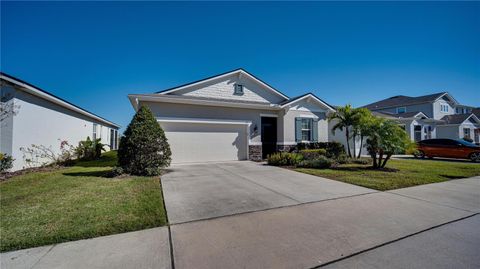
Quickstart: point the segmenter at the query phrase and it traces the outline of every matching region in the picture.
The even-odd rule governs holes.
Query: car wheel
[[[421,159],[425,158],[425,153],[422,151],[420,150],[418,151],[414,154],[415,159],[416,158],[421,158]]]
[[[480,162],[480,152],[474,152],[470,154],[470,158],[472,162]]]

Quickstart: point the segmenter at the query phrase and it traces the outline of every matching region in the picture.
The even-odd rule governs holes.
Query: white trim
[[[252,121],[232,120],[215,119],[195,118],[187,118],[167,117],[157,117],[157,121],[162,122],[169,122],[188,123],[192,123],[213,124],[232,124],[237,125],[241,124],[248,125],[248,126],[252,124]]]
[[[435,102],[442,98],[446,95],[448,95],[448,96],[452,101],[453,99],[452,103],[454,103],[456,105],[460,104],[458,102],[450,93],[446,92],[440,96],[436,99],[435,99],[434,103]]]
[[[140,101],[159,102],[171,103],[180,104],[190,104],[206,106],[212,106],[231,107],[251,109],[270,110],[280,110],[279,105],[267,103],[263,104],[256,104],[236,102],[230,102],[214,100],[203,100],[187,98],[181,98],[163,95],[156,94],[152,94],[140,95],[136,94],[134,95],[128,95],[129,99],[136,110],[138,109],[138,104]]]
[[[305,112],[320,113],[325,113],[328,111],[326,110],[310,110],[306,108],[302,109],[295,108],[291,108],[288,110],[295,111]]]
[[[301,114],[297,117],[306,118],[320,119],[319,118],[319,117],[315,115],[305,114]]]
[[[68,102],[59,99],[51,95],[24,83],[3,75],[1,75],[0,78],[4,80],[14,84],[21,87],[21,89],[28,93],[46,100],[83,115],[94,119],[102,123],[112,126],[116,128],[120,128],[120,126],[114,123],[104,119],[89,112],[85,110],[68,103]]]
[[[262,144],[262,142],[250,141],[249,139],[249,145],[261,146]]]
[[[265,114],[261,113],[260,116],[261,117],[273,117],[278,118],[278,115],[276,114]]]
[[[282,108],[286,108],[284,107],[290,106],[291,108],[291,104],[295,103],[302,100],[306,98],[311,98],[315,100],[319,103],[326,107],[327,109],[331,111],[335,111],[335,110],[321,100],[316,97],[312,94],[309,93],[302,97],[298,99],[292,100],[280,106]]]
[[[413,116],[416,117],[420,114],[421,114],[427,119],[429,119],[429,117],[425,114],[422,112],[419,112]]]
[[[244,70],[240,69],[216,76],[203,80],[202,80],[189,84],[175,88],[163,92],[157,93],[162,95],[167,94],[187,88],[195,86],[204,83],[214,80],[226,77],[231,75],[238,74],[239,78],[244,75],[248,77],[264,87],[274,93],[278,95],[287,100],[289,99],[288,97],[261,81],[256,78],[255,77]]]

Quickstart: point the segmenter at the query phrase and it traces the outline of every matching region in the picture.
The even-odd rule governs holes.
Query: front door
[[[414,141],[417,142],[422,140],[422,126],[420,125],[415,125],[414,128]]]
[[[261,120],[261,130],[262,152],[262,158],[266,158],[269,154],[274,153],[276,150],[277,132],[277,118],[275,117],[262,117]]]

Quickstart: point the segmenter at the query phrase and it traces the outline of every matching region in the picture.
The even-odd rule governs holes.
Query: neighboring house
[[[379,116],[397,120],[405,129],[413,141],[418,141],[431,138],[446,138],[457,139],[466,137],[472,139],[477,143],[480,143],[479,131],[480,127],[480,121],[478,117],[473,114],[473,107],[459,104],[447,91],[429,95],[414,97],[400,95],[392,97],[363,106]]]
[[[208,161],[249,160],[260,160],[272,152],[287,150],[299,142],[329,141],[327,115],[335,109],[310,92],[295,98],[290,98],[241,68],[232,71],[152,94],[132,94],[128,96],[135,110],[144,105],[150,107],[158,121],[164,130],[172,151],[172,163],[179,163]]]
[[[67,141],[70,145],[77,146],[79,141],[84,140],[88,137],[95,139],[100,138],[102,143],[107,145],[106,149],[116,149],[117,147],[119,125],[109,121],[28,83],[4,73],[0,73],[1,84],[2,112],[0,135],[0,151],[13,156],[15,160],[13,170],[18,170],[26,167],[24,160],[24,154],[19,148],[30,148],[32,144],[49,148],[55,153],[59,154],[61,141]]]

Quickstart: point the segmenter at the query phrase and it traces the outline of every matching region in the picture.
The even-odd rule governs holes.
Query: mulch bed
[[[10,172],[0,173],[0,182],[2,182],[16,176],[23,175],[34,172],[46,172],[55,171],[60,169],[64,169],[66,167],[60,166],[48,166],[44,167],[40,167],[28,168],[20,170],[14,172]]]

